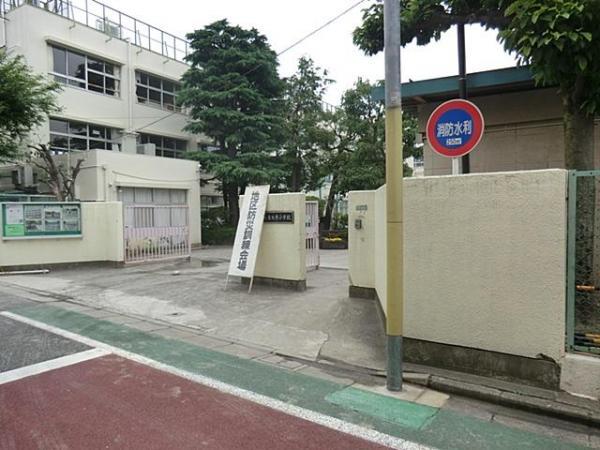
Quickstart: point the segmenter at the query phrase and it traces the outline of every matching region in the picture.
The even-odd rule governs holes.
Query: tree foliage
[[[326,206],[325,222],[326,226],[330,224],[332,217],[332,212],[336,196],[344,194],[351,190],[369,190],[378,188],[385,183],[385,106],[383,102],[374,100],[371,95],[372,89],[376,86],[366,81],[359,79],[353,87],[344,93],[340,108],[336,111],[332,122],[335,138],[333,145],[324,153],[322,168],[325,174],[331,175],[331,187]],[[416,144],[417,119],[407,114],[404,118],[403,153],[405,159],[412,156],[418,157],[422,156],[422,147]],[[410,169],[405,163],[404,172],[406,176],[412,175]]]
[[[507,25],[509,21],[505,16],[505,9],[514,0],[401,0],[401,42],[403,46],[416,39],[417,45],[425,45],[434,40],[438,40],[444,32],[457,23],[472,24],[480,24],[488,28],[501,28]],[[363,10],[363,23],[354,30],[353,37],[354,43],[367,54],[372,55],[383,50],[384,29],[383,24],[383,5],[378,2]]]
[[[190,119],[187,130],[212,138],[219,150],[214,152],[198,152],[192,156],[201,162],[204,168],[218,178],[222,183],[231,222],[236,224],[239,215],[238,198],[241,189],[250,184],[272,183],[283,176],[278,162],[273,157],[283,138],[282,107],[283,84],[277,73],[277,56],[268,43],[266,37],[253,28],[249,30],[230,25],[225,19],[213,23],[188,35],[192,52],[187,58],[192,67],[184,74],[180,100],[183,106],[189,109]]]
[[[323,98],[328,85],[333,82],[327,76],[327,71],[317,68],[312,59],[303,56],[298,62],[298,67],[296,73],[285,80],[286,84],[285,95],[285,123],[286,139],[283,147],[282,158],[285,164],[287,176],[284,182],[290,191],[296,192],[313,189],[318,183],[321,176],[319,157],[321,150],[329,146],[333,138],[333,134],[329,125],[332,116],[324,108]]]
[[[23,142],[31,131],[37,126],[42,124],[47,118],[48,114],[59,110],[56,104],[55,94],[59,89],[58,83],[48,82],[44,76],[35,74],[21,56],[13,57],[9,56],[4,50],[0,50],[0,161],[5,161],[17,158]]]
[[[500,37],[504,42],[507,49],[518,53],[520,62],[530,66],[536,82],[541,85],[558,85],[563,102],[564,114],[566,167],[573,169],[590,169],[594,167],[594,117],[600,110],[600,15],[600,2],[592,0],[514,0],[505,13],[511,20],[508,26],[500,31]]]

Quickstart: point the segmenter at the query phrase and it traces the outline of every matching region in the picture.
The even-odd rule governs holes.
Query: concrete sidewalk
[[[79,306],[67,307],[71,303],[58,302],[52,305],[37,305],[12,308],[8,317],[67,336],[80,336],[82,341],[100,348],[106,344],[117,356],[123,352],[135,361],[144,358],[172,373],[180,373],[187,379],[201,379],[212,384],[226,383],[229,389],[241,389],[248,396],[257,395],[264,399],[287,404],[291,408],[307,410],[394,437],[441,449],[557,449],[594,448],[599,443],[596,431],[545,418],[524,419],[509,409],[477,404],[455,397],[451,398],[432,390],[409,386],[401,396],[389,395],[381,384],[369,385],[354,381],[345,381],[337,375],[324,376],[323,372],[308,373],[300,367],[294,369],[259,358],[238,357],[225,354],[220,348],[208,349],[179,337],[163,337],[158,332],[142,333],[131,327],[91,316],[94,310]],[[72,311],[78,308],[83,312]]]
[[[142,319],[156,320],[194,330],[208,338],[239,342],[266,349],[273,353],[310,361],[324,360],[338,362],[376,372],[385,370],[384,334],[378,319],[375,302],[348,298],[347,289],[348,283],[346,271],[324,268],[308,273],[307,291],[301,292],[255,285],[251,294],[237,281],[230,282],[229,288],[225,290],[226,275],[231,247],[214,247],[195,251],[190,262],[160,263],[119,268],[92,268],[88,267],[56,271],[44,276],[13,276],[0,279],[0,285],[16,287],[51,300],[67,300],[95,308],[101,308]],[[344,257],[343,252],[335,254]]]
[[[225,276],[231,248],[223,247],[196,251],[191,262],[146,265],[118,269],[88,267],[57,271],[45,276],[13,276],[0,278],[0,306],[6,297],[8,308],[14,304],[12,298],[24,298],[35,303],[51,303],[60,308],[143,331],[155,336],[184,342],[200,347],[346,385],[356,385],[384,392],[384,336],[373,301],[347,298],[347,273],[343,270],[325,268],[308,274],[308,290],[302,293],[257,285],[249,296],[245,287],[235,283],[225,292]],[[444,408],[469,414],[489,422],[502,421],[522,429],[559,437],[581,445],[600,446],[598,435],[586,427],[487,403],[479,403],[453,396],[448,399],[440,394]],[[428,383],[437,380],[435,373],[428,372],[432,375],[414,381]],[[341,259],[344,255],[338,252],[335,257]]]

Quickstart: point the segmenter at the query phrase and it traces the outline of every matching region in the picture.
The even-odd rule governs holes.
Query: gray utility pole
[[[385,54],[386,140],[386,225],[387,246],[386,267],[387,286],[386,303],[387,365],[387,389],[391,391],[402,391],[402,360],[404,279],[403,266],[403,168],[401,88],[400,57],[400,0],[384,0],[384,50]]]
[[[458,48],[459,76],[459,97],[466,100],[468,98],[467,89],[466,59],[465,29],[464,23],[459,23],[457,26]],[[462,173],[466,174],[470,173],[470,155],[468,154],[462,157]]]

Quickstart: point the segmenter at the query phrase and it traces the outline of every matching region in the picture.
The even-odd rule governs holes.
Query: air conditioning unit
[[[112,37],[121,38],[121,30],[119,24],[118,24],[107,19],[96,19],[96,29],[105,33]]]
[[[152,156],[156,156],[156,145],[153,143],[148,143],[144,144],[138,144],[137,147],[137,154]]]
[[[15,187],[24,188],[29,187],[34,185],[34,177],[33,170],[32,166],[26,165],[28,166],[20,166],[14,170],[13,170],[11,174],[12,178],[12,182]]]

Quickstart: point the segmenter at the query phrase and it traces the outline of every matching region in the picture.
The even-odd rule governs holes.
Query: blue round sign
[[[464,156],[474,149],[481,139],[484,131],[484,119],[479,109],[472,103],[462,99],[460,100],[452,100],[444,103],[435,110],[430,117],[427,126],[427,137],[432,149],[442,156],[450,157],[454,158]]]

